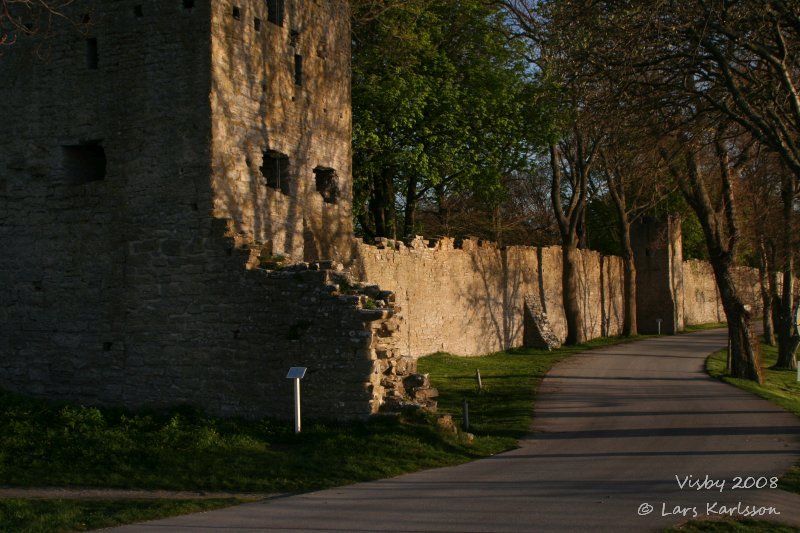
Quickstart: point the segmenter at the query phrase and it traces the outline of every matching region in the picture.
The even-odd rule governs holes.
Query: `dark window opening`
[[[62,146],[62,169],[66,183],[70,185],[78,185],[105,179],[107,162],[104,149],[99,141],[92,141],[83,144]]]
[[[260,31],[261,27],[261,19],[257,18],[254,18],[254,27],[255,31]]]
[[[336,204],[340,193],[336,171],[334,169],[325,167],[318,167],[313,170],[315,175],[316,189],[321,195],[325,203]]]
[[[133,9],[135,17],[143,17],[143,9],[142,5],[135,5]]]
[[[294,69],[294,81],[296,86],[302,86],[303,82],[303,76],[302,55],[299,54],[295,54]]]
[[[271,150],[263,152],[263,164],[260,168],[261,173],[266,179],[266,186],[278,190],[284,194],[288,195],[290,191],[289,170],[289,159],[287,155]]]
[[[297,47],[299,43],[300,32],[294,29],[290,31],[290,46],[295,47]]]
[[[194,6],[194,0],[183,0],[182,5],[184,9],[192,9]]]
[[[241,12],[240,7],[236,6],[233,6],[232,11],[232,15],[234,19],[239,20],[241,19]]]
[[[268,15],[267,21],[278,26],[282,26],[284,17],[284,0],[266,0]]]
[[[93,70],[98,68],[99,57],[98,54],[98,44],[96,38],[90,38],[86,40],[86,51],[87,67]]]

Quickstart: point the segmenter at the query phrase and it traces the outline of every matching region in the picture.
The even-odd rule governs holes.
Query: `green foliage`
[[[242,503],[239,499],[177,500],[38,500],[0,499],[0,530],[21,533],[58,533],[68,531],[86,531],[160,518],[210,510]]]
[[[622,256],[622,248],[618,228],[619,224],[618,220],[619,216],[610,202],[601,200],[589,201],[587,206],[586,219],[588,243],[590,249],[600,252],[605,255],[611,255]]]
[[[708,253],[705,239],[702,228],[696,215],[692,212],[686,212],[683,216],[681,225],[683,246],[683,259],[695,259],[708,260]]]
[[[396,207],[406,207],[434,194],[434,189],[470,190],[490,203],[499,201],[504,193],[501,175],[512,170],[525,168],[530,147],[542,134],[545,117],[537,103],[540,90],[532,81],[518,45],[507,38],[504,20],[497,11],[479,0],[448,0],[440,2],[415,1],[399,3],[376,18],[354,24],[353,83],[354,210],[363,226],[375,223],[374,210],[382,211],[390,224]]]

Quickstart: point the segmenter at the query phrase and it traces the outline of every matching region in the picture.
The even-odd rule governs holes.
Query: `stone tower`
[[[66,13],[71,20],[86,22],[78,28],[65,24],[45,39],[24,38],[4,49],[0,67],[0,115],[6,133],[0,143],[0,387],[44,396],[129,405],[190,403],[217,414],[286,416],[292,413],[285,375],[288,366],[313,366],[303,385],[319,404],[306,406],[319,416],[359,417],[375,410],[383,393],[377,373],[375,333],[392,312],[362,308],[364,298],[340,296],[329,271],[271,272],[253,267],[263,260],[346,260],[351,249],[350,54],[349,8],[347,0],[75,0]],[[382,357],[394,357],[395,351],[382,349]]]
[[[684,329],[684,303],[682,246],[680,218],[670,217],[665,220],[645,217],[633,223],[631,236],[637,274],[637,323],[639,332],[649,334],[658,332],[658,320],[661,320],[661,334],[674,334]]]

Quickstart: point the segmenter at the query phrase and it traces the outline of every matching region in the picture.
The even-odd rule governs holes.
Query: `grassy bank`
[[[706,369],[711,376],[719,378],[742,389],[749,391],[780,406],[800,417],[800,384],[797,380],[797,372],[792,370],[778,369],[773,368],[777,360],[777,347],[761,343],[762,361],[764,367],[764,383],[760,385],[754,382],[730,377],[726,372],[726,350],[722,350],[709,357],[706,364]],[[800,465],[795,465],[782,479],[780,484],[781,488],[800,494]]]
[[[797,533],[798,529],[794,527],[765,521],[745,520],[738,520],[728,518],[719,520],[698,520],[692,521],[678,527],[665,530],[665,533]]]
[[[726,371],[726,364],[727,350],[721,350],[711,355],[706,361],[706,370],[712,376],[755,394],[774,403],[795,414],[800,416],[800,384],[797,380],[797,372],[792,370],[778,369],[773,368],[777,361],[777,347],[761,343],[762,364],[764,368],[764,383],[760,385],[752,381],[730,377]]]
[[[271,493],[299,492],[394,476],[411,471],[460,463],[512,449],[530,427],[534,392],[541,377],[559,360],[586,349],[618,343],[628,339],[612,338],[552,351],[514,350],[471,359],[439,354],[420,359],[419,371],[430,374],[434,386],[440,390],[440,414],[451,413],[459,424],[462,401],[465,396],[471,404],[471,435],[455,434],[437,425],[435,416],[412,414],[396,417],[378,417],[366,422],[340,423],[305,421],[303,433],[294,435],[291,423],[266,419],[257,421],[214,419],[190,409],[178,409],[167,413],[123,411],[36,400],[0,391],[0,485],[21,487],[64,486],[203,491],[233,491]],[[233,501],[176,502],[32,500],[0,500],[0,531],[48,532],[82,530],[237,503]],[[481,370],[484,388],[477,391],[475,370]],[[101,522],[101,516],[114,522]]]
[[[684,329],[683,333],[688,333],[705,330],[716,329],[727,327],[727,322],[718,322],[716,323],[709,323],[690,325],[686,325]]]
[[[462,405],[465,397],[469,403],[471,432],[477,436],[476,447],[483,453],[495,453],[515,447],[517,440],[529,431],[532,419],[532,406],[538,384],[549,369],[557,362],[571,355],[589,349],[633,340],[620,337],[594,339],[581,345],[550,351],[527,349],[520,349],[479,357],[457,357],[445,354],[435,354],[419,360],[419,371],[430,374],[431,380],[440,392],[439,411],[452,414],[459,427],[462,423]],[[483,388],[478,391],[476,371],[480,371]]]
[[[211,510],[240,503],[237,499],[173,501],[165,500],[128,500],[112,501],[44,500],[0,499],[0,530],[7,532],[43,533],[60,532],[84,531],[115,526],[163,517]]]
[[[762,364],[764,368],[764,383],[760,385],[752,381],[730,377],[726,370],[727,350],[721,350],[711,355],[706,362],[706,371],[712,376],[757,395],[778,405],[800,417],[800,383],[798,383],[796,371],[773,368],[777,360],[777,348],[761,343]],[[795,532],[799,529],[790,526],[758,521],[744,520],[740,521],[729,519],[718,521],[692,521],[672,531],[705,532],[739,531],[770,532]],[[780,480],[779,487],[785,490],[800,493],[800,465],[796,465]]]

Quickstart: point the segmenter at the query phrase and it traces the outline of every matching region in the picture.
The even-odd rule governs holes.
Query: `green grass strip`
[[[114,500],[36,500],[0,499],[0,530],[9,532],[26,533],[55,533],[77,531],[88,531],[100,528],[110,527],[158,518],[212,510],[241,503],[235,499],[209,500]]]
[[[773,533],[796,533],[800,530],[792,526],[764,521],[744,520],[737,520],[729,518],[718,520],[694,520],[675,528],[666,529],[664,533]]]
[[[709,323],[690,325],[686,325],[684,329],[683,333],[691,333],[691,332],[722,328],[727,327],[727,322],[718,322],[716,323]]]

